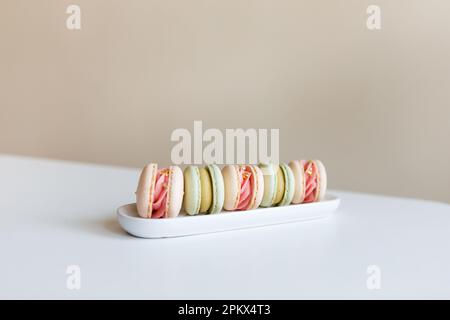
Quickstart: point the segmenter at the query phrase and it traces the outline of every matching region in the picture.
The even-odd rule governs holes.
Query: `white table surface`
[[[134,238],[122,231],[116,220],[115,209],[120,205],[134,201],[134,193],[139,171],[131,169],[0,155],[0,298],[59,298],[68,299],[91,298],[145,298],[206,299],[233,298],[237,299],[362,298],[450,298],[450,204],[345,192],[333,192],[342,198],[341,207],[332,218],[246,230],[179,238],[156,240]],[[68,265],[79,265],[81,272],[81,289],[68,290],[66,269]],[[381,269],[380,290],[369,290],[366,283],[368,278],[367,267],[375,264]]]

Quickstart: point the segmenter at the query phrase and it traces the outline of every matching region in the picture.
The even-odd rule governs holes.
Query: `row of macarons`
[[[186,214],[191,215],[220,213],[222,210],[231,211],[255,209],[261,207],[282,206],[320,201],[324,198],[327,185],[327,177],[325,168],[322,162],[318,160],[294,160],[288,164],[226,165],[221,169],[215,164],[204,166],[188,166],[182,171],[180,167],[174,166],[158,169],[158,165],[154,163],[146,165],[141,172],[136,193],[136,205],[139,216],[145,218],[170,218],[178,216],[182,208]]]

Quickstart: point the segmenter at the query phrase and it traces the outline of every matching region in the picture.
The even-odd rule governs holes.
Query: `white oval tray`
[[[138,216],[135,203],[122,206],[117,209],[117,215],[119,223],[123,229],[132,235],[143,238],[166,238],[227,231],[293,222],[323,218],[332,214],[338,207],[340,203],[340,199],[332,195],[327,195],[323,201],[319,202],[278,207],[260,208],[246,211],[222,212],[217,214],[189,216],[181,212],[178,217],[169,219],[146,219]]]

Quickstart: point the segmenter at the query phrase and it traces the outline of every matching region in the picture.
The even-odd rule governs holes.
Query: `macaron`
[[[294,196],[295,188],[295,182],[294,175],[292,171],[288,165],[284,163],[283,163],[279,165],[280,170],[282,174],[282,178],[277,180],[279,181],[278,186],[282,180],[281,186],[282,185],[284,186],[284,188],[281,199],[279,202],[275,202],[280,206],[285,206],[291,204],[292,200]]]
[[[208,213],[213,214],[221,212],[224,204],[225,190],[224,186],[224,182],[221,171],[217,165],[212,164],[207,166],[210,178],[211,178],[212,192],[211,206],[208,210]]]
[[[178,216],[180,211],[183,199],[183,174],[181,170],[178,166],[171,166],[167,168],[158,169],[157,164],[152,163],[145,166],[141,172],[136,192],[136,205],[139,216],[143,218],[172,218]]]
[[[277,178],[277,185],[275,197],[273,204],[276,205],[280,203],[283,197],[285,190],[285,180],[283,172],[280,166],[281,165],[274,165]]]
[[[281,206],[289,205],[291,203],[294,196],[295,184],[294,174],[288,165],[283,163],[281,164],[260,164],[264,175],[265,185],[265,190],[261,206],[268,207],[276,205]]]
[[[222,170],[225,189],[225,194],[224,209],[229,211],[240,210],[247,210],[259,208],[264,195],[264,177],[260,168],[255,165],[226,165]]]
[[[185,188],[183,203],[183,207],[186,213],[190,215],[196,215],[200,213],[217,213],[222,210],[224,199],[224,191],[223,180],[219,168],[215,165],[209,165],[211,166],[204,167],[188,166],[184,171],[184,190]]]
[[[305,185],[304,160],[294,160],[289,162],[289,167],[292,171],[294,176],[294,184],[295,182],[294,195],[292,201],[293,204],[299,204],[303,202],[304,201],[305,193]]]
[[[195,215],[199,213],[201,204],[201,188],[200,175],[199,168],[195,166],[187,166],[184,171],[184,192],[183,207],[185,212],[190,215]]]
[[[263,163],[258,165],[261,170],[264,178],[264,191],[262,200],[260,206],[263,207],[271,207],[274,203],[277,190],[277,166],[270,164],[265,164]]]
[[[211,207],[213,200],[212,180],[208,169],[204,167],[200,167],[199,170],[200,178],[201,192],[200,213],[207,213]]]
[[[326,192],[327,184],[327,177],[325,168],[323,164],[320,160],[310,160],[304,161],[305,183],[305,190],[304,203],[319,201],[323,200]]]

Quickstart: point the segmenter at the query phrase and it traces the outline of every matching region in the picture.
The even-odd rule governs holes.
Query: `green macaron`
[[[280,168],[283,174],[284,182],[284,192],[283,196],[281,200],[278,204],[280,206],[285,206],[291,204],[292,200],[294,196],[295,186],[295,182],[294,175],[291,169],[288,165],[283,163],[284,164],[280,164]]]
[[[221,212],[223,207],[225,195],[225,191],[223,177],[220,168],[216,165],[208,165],[207,167],[210,174],[212,185],[212,203],[208,213],[212,214]]]
[[[263,172],[264,180],[264,192],[263,199],[261,203],[261,207],[269,207],[274,205],[283,206],[290,205],[294,196],[295,186],[295,182],[294,175],[290,167],[284,163],[279,165],[273,164],[260,164],[259,166]]]
[[[262,207],[269,207],[273,205],[275,199],[277,188],[277,175],[275,166],[271,164],[265,164],[263,163],[258,165],[263,173],[264,181],[264,191],[263,198],[260,205]]]
[[[199,212],[201,204],[201,192],[200,173],[198,167],[194,166],[188,166],[184,171],[184,190],[183,207],[185,212],[190,215],[197,215]]]

